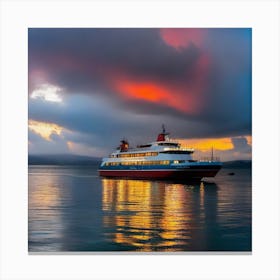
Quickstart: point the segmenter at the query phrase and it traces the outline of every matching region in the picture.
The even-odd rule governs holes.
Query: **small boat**
[[[230,172],[230,173],[227,174],[231,176],[235,175],[235,173],[234,172]]]
[[[168,139],[170,134],[166,132],[163,124],[162,131],[158,136],[155,142],[148,143],[143,145],[137,146],[137,148],[130,148],[127,140],[123,139],[119,147],[107,157],[103,159],[99,168],[99,175],[103,177],[119,177],[137,179],[177,179],[200,180],[204,177],[214,177],[222,167],[222,164],[220,160],[216,158],[214,159],[213,155],[209,158],[205,158],[201,160],[195,160],[191,157],[194,152],[194,148],[182,148],[179,142]]]

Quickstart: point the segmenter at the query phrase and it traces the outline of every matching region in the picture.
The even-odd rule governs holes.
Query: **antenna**
[[[163,134],[165,134],[165,127],[163,123],[162,126]]]
[[[213,155],[213,147],[212,145],[211,156],[211,161],[212,163],[214,158]]]

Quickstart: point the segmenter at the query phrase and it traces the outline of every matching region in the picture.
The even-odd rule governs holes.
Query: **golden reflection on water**
[[[56,176],[46,175],[32,175],[29,176],[29,184],[28,199],[29,209],[28,213],[29,217],[29,223],[28,227],[29,233],[29,241],[32,240],[33,244],[41,244],[35,251],[39,248],[43,251],[55,251],[61,249],[61,244],[58,244],[57,240],[62,238],[63,235],[62,230],[62,219],[59,211],[56,210],[61,206],[62,198],[66,194],[62,194],[59,188],[58,178]],[[51,244],[46,245],[42,240],[54,240]]]
[[[200,197],[200,203],[201,217],[204,221],[205,217],[205,211],[204,207],[205,197],[205,187],[203,182],[200,183],[200,187],[199,191],[200,193],[199,199]]]
[[[183,244],[187,245],[191,236],[187,233],[188,231],[199,226],[193,223],[200,219],[194,219],[193,215],[194,211],[200,215],[200,211],[194,210],[192,192],[186,190],[186,185],[152,181],[130,180],[125,180],[103,179],[102,184],[103,189],[102,206],[104,213],[103,223],[105,228],[116,228],[116,231],[109,237],[119,244],[136,246],[137,250],[146,251],[158,250],[163,251],[174,250],[174,247],[179,246]],[[198,188],[199,202],[195,207],[203,208],[203,202],[204,188],[203,183]],[[187,186],[190,190],[193,186]]]
[[[57,186],[58,185],[56,176],[41,176],[35,177],[34,175],[35,178],[28,179],[32,182],[29,183],[29,206],[31,209],[34,208],[44,208],[46,209],[54,207],[59,205],[60,196],[61,196],[59,189]]]

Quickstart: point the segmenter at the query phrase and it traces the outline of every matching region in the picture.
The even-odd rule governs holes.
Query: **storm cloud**
[[[246,28],[180,29],[128,28],[58,28],[54,29],[30,28],[28,34],[29,88],[29,119],[37,121],[57,124],[72,132],[64,135],[66,142],[71,141],[108,150],[121,137],[131,137],[133,142],[154,140],[153,136],[160,128],[161,124],[165,123],[169,130],[179,138],[235,137],[251,134],[251,103],[252,97],[251,72],[251,29]],[[33,94],[43,85],[51,85],[60,89],[59,95],[63,102],[50,102]]]

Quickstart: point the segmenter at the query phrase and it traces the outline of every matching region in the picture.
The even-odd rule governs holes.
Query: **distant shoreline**
[[[95,166],[100,164],[102,160],[101,158],[92,157],[76,155],[66,155],[62,154],[64,155],[29,155],[28,158],[28,165],[46,165],[69,166],[91,166],[91,165]],[[231,161],[223,162],[223,168],[251,168],[252,166],[252,161],[250,160],[233,160],[235,161]]]

